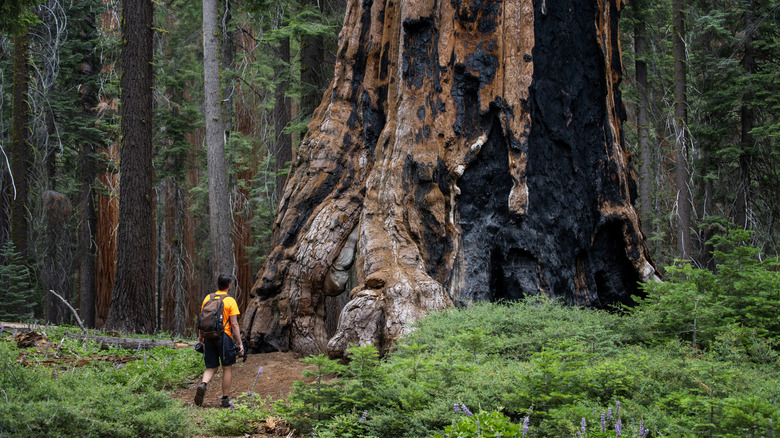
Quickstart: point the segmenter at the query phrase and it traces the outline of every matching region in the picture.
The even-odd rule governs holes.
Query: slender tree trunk
[[[29,82],[30,78],[29,57],[29,34],[26,30],[13,38],[14,56],[12,117],[11,148],[11,173],[13,189],[11,208],[10,236],[23,260],[27,260],[28,254],[28,192],[31,155],[29,117],[30,108],[29,103]]]
[[[284,129],[288,127],[291,121],[291,104],[290,100],[286,95],[289,85],[290,42],[289,38],[283,38],[279,44],[278,53],[279,61],[276,70],[277,83],[275,90],[275,104],[273,112],[275,135],[275,143],[274,152],[276,159],[275,164],[276,176],[275,197],[281,204],[284,191],[284,187],[288,177],[279,172],[288,168],[288,164],[292,158],[292,138],[290,134],[284,132]]]
[[[87,327],[95,327],[96,283],[96,263],[97,249],[96,245],[97,215],[94,201],[96,196],[93,188],[97,178],[97,167],[95,160],[96,148],[91,144],[82,144],[80,149],[81,177],[80,215],[81,219],[79,225],[79,271],[80,313],[82,320]]]
[[[682,259],[692,259],[693,252],[691,226],[692,216],[692,201],[690,195],[690,175],[688,159],[689,147],[687,116],[687,62],[685,42],[685,5],[683,0],[673,0],[673,26],[674,86],[674,115],[675,155],[677,198],[677,219],[678,257]]]
[[[152,184],[154,173],[152,162],[153,116],[153,4],[151,0],[125,0],[122,5],[122,72],[120,84],[121,92],[121,146],[119,224],[116,276],[106,328],[131,332],[152,333],[155,329],[155,251],[154,196]]]
[[[585,0],[477,2],[368,2],[353,0],[348,4],[333,81],[313,117],[292,168],[277,215],[273,250],[257,281],[243,323],[249,347],[256,351],[292,349],[305,354],[324,351],[339,357],[350,343],[372,342],[382,352],[428,312],[441,310],[459,301],[509,299],[544,294],[582,305],[604,306],[629,301],[639,281],[653,279],[655,270],[648,256],[633,203],[637,187],[623,143],[621,125],[625,115],[618,87],[621,77],[618,31],[619,1],[592,2]],[[356,280],[333,337],[329,337],[325,315],[325,297],[342,294],[354,265]]]
[[[327,75],[323,70],[325,58],[324,47],[324,39],[321,35],[312,37],[303,38],[301,42],[301,80],[303,88],[303,95],[301,98],[301,113],[306,117],[312,114],[321,101],[323,92],[327,85],[326,79]],[[302,5],[309,5],[317,9],[322,15],[324,12],[324,0],[301,0]]]
[[[95,327],[96,319],[96,258],[97,254],[96,237],[98,223],[95,201],[97,195],[94,189],[97,182],[98,166],[96,158],[98,151],[98,146],[88,141],[80,143],[79,154],[81,194],[79,203],[80,217],[78,233],[78,247],[80,312],[83,323],[88,327]],[[99,61],[92,53],[84,56],[80,71],[84,78],[79,98],[80,110],[87,117],[94,117],[98,101],[98,92],[91,79],[96,77],[100,73]],[[93,12],[85,20],[84,26],[87,30],[86,34],[82,36],[87,41],[92,40],[97,34],[97,17]]]
[[[638,144],[640,155],[639,178],[639,201],[643,232],[647,238],[652,234],[652,220],[654,215],[652,203],[653,187],[653,154],[650,137],[649,99],[648,88],[647,63],[644,58],[647,54],[647,44],[644,17],[637,15],[634,31],[635,57],[636,83],[639,96],[637,111],[637,128]]]
[[[220,77],[220,47],[219,36],[221,32],[218,22],[218,6],[216,0],[203,0],[204,77],[205,97],[204,109],[205,115],[209,200],[209,206],[212,276],[215,283],[219,274],[233,272],[233,255],[231,236],[231,211],[229,205],[229,199],[225,153],[225,138]]]
[[[250,189],[258,169],[257,162],[262,158],[257,146],[260,142],[256,142],[253,146],[251,156],[258,158],[247,161],[245,168],[236,173],[236,193],[234,207],[234,255],[236,262],[236,267],[234,292],[236,300],[242,313],[246,308],[249,292],[253,284],[256,267],[246,251],[254,242],[252,221],[253,215]],[[255,115],[259,113],[254,93],[239,81],[236,85],[235,113],[235,130],[249,138],[255,138],[259,136]],[[253,55],[256,44],[252,30],[248,28],[242,28],[237,34],[236,46],[241,58],[250,63],[256,61]]]
[[[753,139],[751,132],[754,126],[754,113],[751,107],[753,95],[749,81],[742,96],[742,104],[740,109],[741,125],[741,149],[738,161],[738,178],[736,189],[734,218],[736,225],[744,229],[750,228],[748,213],[750,181],[750,161]],[[744,51],[742,62],[745,75],[749,78],[755,73],[756,69],[753,51],[753,1],[748,1],[745,13],[745,32]]]
[[[96,197],[96,217],[97,225],[95,233],[96,258],[95,263],[95,328],[102,328],[108,316],[116,272],[117,246],[117,231],[119,219],[119,176],[114,170],[119,168],[119,148],[118,139],[109,137],[106,144],[99,148],[99,163],[107,163],[98,169]],[[109,34],[119,34],[119,20],[117,20],[118,0],[103,0],[107,7],[101,15],[99,21],[100,31]],[[118,114],[117,95],[99,94],[98,118],[116,119]],[[116,68],[115,59],[101,58],[102,63],[105,64],[105,73],[111,75]],[[120,39],[121,35],[115,36]]]

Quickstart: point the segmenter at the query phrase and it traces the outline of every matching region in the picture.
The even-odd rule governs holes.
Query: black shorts
[[[223,367],[232,365],[236,363],[237,355],[237,350],[231,337],[224,333],[217,338],[204,340],[204,358],[206,368],[216,368],[221,364]]]

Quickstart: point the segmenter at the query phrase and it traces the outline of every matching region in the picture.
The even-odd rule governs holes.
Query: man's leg
[[[227,397],[229,394],[232,378],[232,366],[223,366],[222,369],[223,369],[222,384],[223,396]]]
[[[211,381],[213,377],[216,372],[217,368],[206,368],[203,375],[202,380],[203,383],[207,383],[207,384]]]
[[[197,388],[196,393],[194,400],[195,405],[201,406],[206,392],[207,385],[211,380],[216,372],[216,368],[206,368],[203,375],[202,382]]]

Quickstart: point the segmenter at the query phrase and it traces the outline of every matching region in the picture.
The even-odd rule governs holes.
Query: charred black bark
[[[639,293],[637,282],[653,278],[654,272],[632,203],[636,194],[632,164],[622,144],[621,122],[625,116],[619,90],[621,67],[617,34],[618,2],[494,0],[481,2],[351,2],[347,12],[334,81],[315,115],[297,158],[278,214],[275,247],[256,286],[244,325],[250,347],[257,351],[289,348],[306,354],[324,350],[337,357],[352,343],[373,343],[381,351],[409,330],[415,320],[460,301],[515,299],[542,293],[576,304],[604,307]],[[345,274],[354,258],[355,280],[334,335],[324,312],[326,298],[346,290]]]

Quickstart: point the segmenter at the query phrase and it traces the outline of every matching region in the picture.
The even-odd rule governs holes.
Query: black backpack
[[[201,336],[206,339],[211,339],[218,338],[224,331],[225,326],[224,321],[223,310],[224,306],[223,302],[223,298],[227,296],[226,294],[220,295],[212,292],[209,299],[203,307],[198,319],[198,330],[200,330]]]

